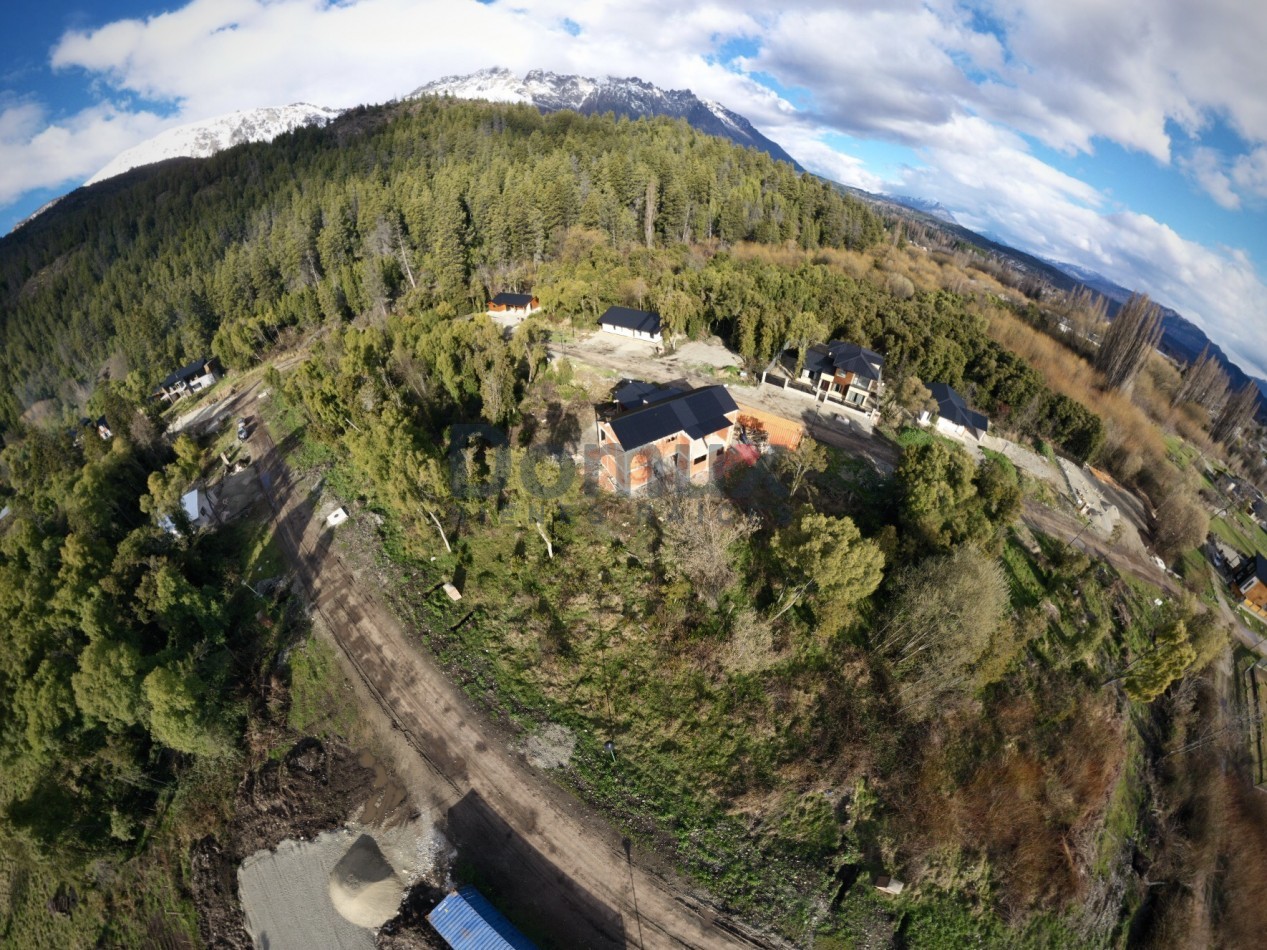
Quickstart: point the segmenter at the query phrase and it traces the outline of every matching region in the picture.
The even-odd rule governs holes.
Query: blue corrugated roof
[[[525,937],[473,887],[468,886],[446,896],[426,918],[453,950],[536,950],[535,946]]]

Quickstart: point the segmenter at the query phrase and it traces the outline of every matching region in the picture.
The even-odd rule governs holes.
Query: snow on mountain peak
[[[684,119],[701,132],[726,138],[741,145],[756,148],[799,169],[799,165],[778,145],[761,134],[748,120],[713,101],[702,100],[689,90],[664,90],[636,77],[604,77],[599,79],[574,75],[562,75],[543,70],[531,70],[520,78],[504,67],[491,67],[463,76],[447,76],[419,87],[407,98],[416,98],[429,95],[528,104],[546,112],[569,110],[588,115],[608,112],[633,118],[659,116]]]
[[[178,157],[208,157],[223,149],[247,142],[270,141],[280,135],[301,126],[312,124],[322,125],[339,115],[341,111],[302,103],[277,107],[266,107],[244,110],[172,128],[119,154],[112,161],[86,181],[84,185],[91,185],[138,167]]]

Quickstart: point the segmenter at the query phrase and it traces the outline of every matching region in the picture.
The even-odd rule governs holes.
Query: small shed
[[[196,529],[208,526],[213,523],[215,517],[209,496],[203,491],[195,487],[184,494],[181,499],[181,508],[186,516],[191,527]],[[158,519],[159,526],[171,534],[175,535],[179,534],[179,530],[175,522],[168,516],[164,515]]]
[[[467,886],[447,895],[428,915],[427,919],[452,950],[535,950],[535,946],[525,937],[473,887]]]

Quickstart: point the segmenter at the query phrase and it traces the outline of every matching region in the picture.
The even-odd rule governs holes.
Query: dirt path
[[[1077,538],[1077,546],[1093,557],[1107,561],[1120,572],[1129,573],[1172,594],[1178,593],[1181,586],[1177,580],[1158,567],[1145,555],[1128,551],[1101,538],[1089,528],[1084,529],[1085,522],[1075,516],[1058,511],[1027,499],[1024,504],[1021,520],[1032,529],[1068,543]]]
[[[277,532],[317,611],[364,684],[419,760],[403,773],[431,777],[414,795],[442,816],[444,832],[459,850],[459,862],[472,866],[510,912],[560,947],[751,947],[771,945],[711,909],[684,884],[651,874],[635,861],[631,848],[596,813],[533,771],[508,745],[505,737],[477,711],[373,594],[374,581],[356,578],[331,549],[332,536],[314,516],[314,492],[295,481],[263,425],[250,438],[265,495],[273,509]]]

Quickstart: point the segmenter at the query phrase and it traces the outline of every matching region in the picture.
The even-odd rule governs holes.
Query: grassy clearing
[[[360,717],[355,693],[343,672],[331,647],[315,636],[310,636],[290,652],[289,659],[291,674],[291,700],[288,716],[288,726],[297,733],[318,736],[324,739],[355,736],[359,730]]]
[[[934,435],[926,429],[909,426],[904,426],[897,434],[895,440],[898,445],[905,449],[906,448],[928,444],[933,441]]]
[[[1094,867],[1096,872],[1103,876],[1110,874],[1124,852],[1138,836],[1141,813],[1146,801],[1146,787],[1141,774],[1144,762],[1143,747],[1138,734],[1132,730],[1128,735],[1127,753],[1120,776],[1110,799],[1099,844],[1099,852]]]
[[[1212,607],[1217,607],[1218,601],[1214,581],[1207,558],[1201,549],[1193,548],[1184,552],[1176,565],[1176,571],[1188,589],[1197,593],[1203,602]]]
[[[1211,519],[1211,528],[1218,536],[1246,554],[1257,553],[1267,555],[1267,535],[1254,519],[1244,512],[1237,509],[1231,509],[1222,516]]]
[[[1173,435],[1164,435],[1163,437],[1168,458],[1179,468],[1186,469],[1190,467],[1201,454],[1199,450],[1183,438]],[[1204,465],[1199,468],[1204,477]]]

